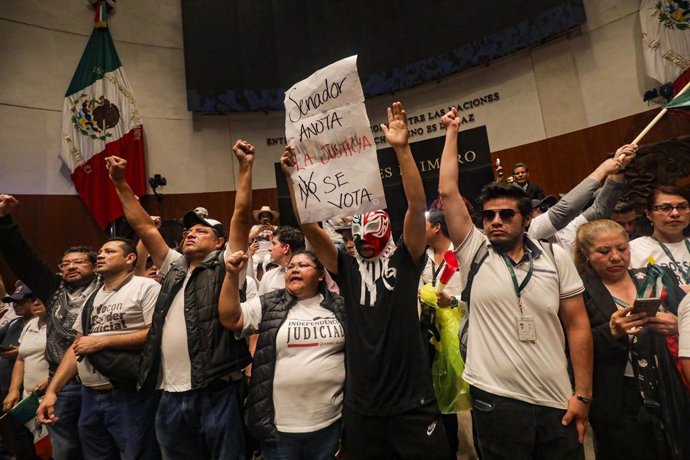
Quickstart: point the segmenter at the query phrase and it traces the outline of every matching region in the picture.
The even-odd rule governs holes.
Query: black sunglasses
[[[498,210],[482,210],[481,213],[483,220],[488,221],[493,221],[497,213],[502,221],[509,221],[513,219],[516,215],[516,211],[512,209],[502,209]]]

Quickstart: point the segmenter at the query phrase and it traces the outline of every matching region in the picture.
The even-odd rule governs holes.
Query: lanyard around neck
[[[532,252],[528,249],[526,249],[527,255],[528,255],[529,265],[528,271],[525,277],[519,285],[517,279],[514,269],[512,261],[505,253],[501,252],[501,255],[510,273],[512,282],[514,289],[516,295],[518,300],[518,306],[520,310],[520,315],[522,312],[521,293],[527,285],[531,278],[533,274],[533,257]]]
[[[623,308],[627,308],[630,304],[615,296],[611,295],[612,298],[615,304]]]
[[[665,244],[656,238],[651,237],[656,241],[667,256],[677,267],[683,278],[686,284],[690,284],[690,267],[688,270],[684,271],[681,265],[677,262],[668,248]],[[687,239],[684,240],[688,252],[690,255],[690,244]]]
[[[430,261],[432,262],[432,286],[436,287],[436,280],[437,276],[445,265],[445,259],[442,259],[441,263],[438,266],[438,268],[436,268],[436,264],[434,260]]]

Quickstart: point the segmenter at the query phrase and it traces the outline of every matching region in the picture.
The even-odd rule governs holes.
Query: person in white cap
[[[193,211],[200,217],[203,219],[205,219],[209,217],[209,215],[208,210],[204,207],[196,207]]]
[[[252,260],[252,270],[251,274],[259,281],[263,274],[266,270],[266,266],[271,262],[271,254],[272,239],[277,228],[274,224],[278,219],[279,215],[278,211],[273,211],[270,206],[264,205],[260,209],[252,211],[253,217],[260,223],[251,227],[249,234],[249,244],[258,244],[258,249],[253,253]]]

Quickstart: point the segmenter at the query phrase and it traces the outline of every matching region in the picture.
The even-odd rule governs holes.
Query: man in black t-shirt
[[[396,247],[392,240],[388,214],[384,211],[377,211],[354,217],[352,228],[357,253],[353,256],[337,249],[326,232],[314,223],[301,224],[302,230],[324,265],[333,275],[345,300],[346,312],[346,378],[344,419],[348,458],[358,459],[413,458],[443,459],[449,457],[449,450],[434,393],[428,360],[425,350],[417,313],[417,293],[418,281],[425,262],[425,197],[421,179],[409,146],[406,112],[397,101],[388,111],[388,124],[381,127],[399,162],[408,208],[405,214],[402,243]],[[288,175],[296,163],[294,152],[288,147],[281,158],[282,170]],[[290,191],[294,207],[294,192],[289,178]]]

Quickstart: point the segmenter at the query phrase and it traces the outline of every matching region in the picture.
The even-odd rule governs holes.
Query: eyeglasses
[[[497,213],[502,221],[509,221],[513,219],[516,215],[516,211],[512,209],[502,209],[498,210],[482,210],[481,214],[484,221],[493,221]]]
[[[293,263],[287,265],[286,269],[287,271],[291,271],[296,269],[300,271],[302,271],[306,270],[310,268],[316,269],[316,266],[302,262],[294,264],[291,264]]]
[[[685,212],[690,210],[690,204],[686,202],[677,205],[673,205],[668,203],[653,206],[653,209],[667,214],[671,213],[673,210],[677,210],[679,212]]]
[[[73,265],[77,266],[78,265],[84,265],[89,264],[92,262],[87,258],[81,258],[79,259],[67,260],[62,262],[58,264],[58,268],[61,270]]]

